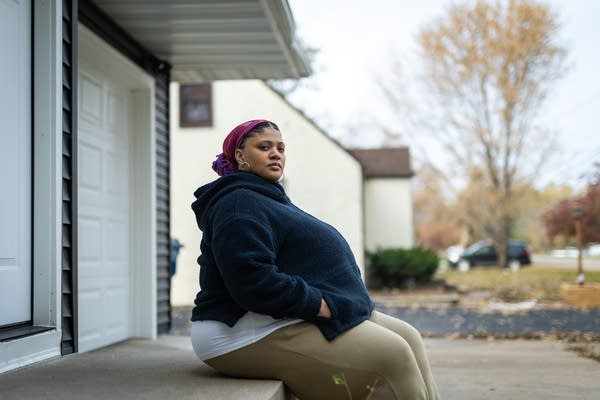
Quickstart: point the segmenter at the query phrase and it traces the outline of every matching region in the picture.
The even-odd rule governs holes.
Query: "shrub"
[[[438,266],[439,260],[438,254],[431,250],[418,247],[412,248],[395,248],[379,249],[372,253],[367,253],[369,277],[369,285],[372,287],[402,287],[412,282],[421,282],[430,281],[435,273]]]

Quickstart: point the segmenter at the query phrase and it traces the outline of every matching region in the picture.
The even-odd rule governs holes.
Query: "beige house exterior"
[[[276,122],[281,129],[286,145],[287,160],[283,184],[289,197],[297,206],[338,229],[349,243],[360,267],[364,265],[363,173],[360,163],[335,141],[330,138],[299,111],[261,80],[242,80],[238,81],[220,81],[212,83],[212,127],[183,128],[179,126],[179,83],[171,84],[171,235],[185,245],[180,251],[177,262],[177,271],[172,280],[171,300],[174,306],[192,304],[199,287],[197,260],[201,235],[190,206],[194,199],[193,192],[200,186],[218,178],[210,164],[221,151],[222,141],[231,129],[241,122],[251,119],[262,118]]]
[[[351,150],[352,154],[360,161],[363,167],[364,179],[365,235],[365,249],[370,252],[379,248],[400,247],[412,247],[414,243],[411,179],[414,174],[410,166],[410,155],[408,147],[372,149]]]

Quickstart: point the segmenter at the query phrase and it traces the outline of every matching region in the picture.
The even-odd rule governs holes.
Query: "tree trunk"
[[[498,265],[500,268],[504,268],[508,267],[508,253],[510,230],[510,225],[511,221],[509,215],[502,215],[499,219],[499,226],[497,231],[497,235],[495,243],[495,246],[497,254]]]

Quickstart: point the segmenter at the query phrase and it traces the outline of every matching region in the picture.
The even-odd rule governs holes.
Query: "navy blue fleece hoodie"
[[[201,290],[196,297],[192,320],[217,320],[232,326],[248,311],[269,315],[275,318],[300,318],[316,324],[326,339],[333,340],[336,336],[369,318],[374,306],[368,295],[352,252],[346,241],[336,229],[301,210],[291,203],[281,186],[251,173],[238,172],[221,178],[199,188],[194,194],[197,199],[192,205],[199,227],[203,233],[199,258]],[[326,300],[332,312],[332,319],[317,317],[322,297]]]

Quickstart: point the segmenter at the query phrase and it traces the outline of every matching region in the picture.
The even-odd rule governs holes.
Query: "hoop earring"
[[[249,171],[251,167],[249,163],[247,161],[243,161],[243,162],[240,166],[240,170],[245,171]]]

